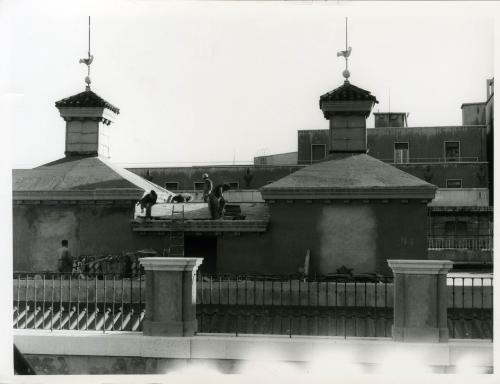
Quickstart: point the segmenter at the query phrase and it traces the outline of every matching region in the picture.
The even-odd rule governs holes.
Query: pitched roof
[[[97,157],[71,156],[31,169],[13,171],[13,188],[14,194],[30,195],[41,194],[46,197],[48,193],[67,192],[69,197],[80,191],[80,196],[98,191],[106,194],[109,198],[126,190],[130,193],[140,196],[146,191],[155,190],[159,196],[159,200],[167,199],[172,193],[157,185],[129,171],[114,165],[105,160]]]
[[[87,90],[77,94],[60,100],[55,103],[56,108],[65,107],[100,107],[109,109],[115,113],[119,115],[119,108],[116,107],[102,98],[91,90]]]
[[[378,103],[375,96],[371,95],[370,92],[355,86],[346,80],[343,85],[327,93],[320,96],[320,104],[325,101],[372,101]]]
[[[306,167],[261,188],[263,199],[308,198],[306,199],[345,198],[433,198],[437,187],[366,154],[335,154],[330,156],[329,160]]]

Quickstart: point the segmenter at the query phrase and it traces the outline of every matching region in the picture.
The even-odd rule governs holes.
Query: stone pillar
[[[196,283],[195,274],[197,269],[202,262],[203,258],[155,257],[139,258],[140,263],[144,267],[146,275],[146,312],[143,324],[143,334],[150,336],[193,336],[197,330],[196,311]]]
[[[446,275],[453,265],[451,261],[439,260],[388,260],[388,263],[394,274],[394,323],[392,331],[393,340],[407,342],[448,342],[449,332],[447,325],[447,299],[448,295],[446,283]]]

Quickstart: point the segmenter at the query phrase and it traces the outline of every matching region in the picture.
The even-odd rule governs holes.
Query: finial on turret
[[[345,58],[346,65],[345,69],[342,73],[342,74],[344,78],[347,83],[350,76],[350,73],[348,69],[348,58],[350,55],[352,50],[350,46],[348,48],[348,44],[347,35],[348,37],[347,30],[347,16],[346,19],[346,44],[345,49],[344,51],[340,51],[337,53],[337,57],[341,57],[340,56]]]
[[[86,91],[90,91],[91,78],[90,77],[90,66],[93,60],[93,55],[91,55],[90,50],[90,17],[89,15],[88,28],[88,57],[79,60],[79,63],[83,63],[83,64],[87,65],[88,72],[86,77],[85,78],[86,87]]]

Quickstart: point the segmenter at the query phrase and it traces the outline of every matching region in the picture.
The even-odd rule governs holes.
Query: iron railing
[[[458,236],[445,236],[441,237],[433,236],[429,236],[428,239],[428,249],[459,249],[482,250],[493,250],[493,240],[492,236],[478,236],[474,237]]]
[[[489,276],[476,277],[472,276],[470,277],[448,277],[447,280],[448,289],[451,290],[451,295],[448,295],[448,327],[451,338],[493,339],[493,322],[492,318],[493,302],[493,277]]]
[[[393,320],[393,278],[374,275],[285,276],[267,275],[211,275],[198,272],[196,277],[198,333],[266,334],[340,336],[345,337],[390,337]],[[133,277],[110,274],[91,274],[15,272],[13,283],[13,328],[24,329],[115,331],[141,331],[145,312],[144,276]],[[451,338],[492,339],[493,278],[490,274],[457,276],[453,274],[447,277],[448,295],[448,326]]]
[[[372,275],[348,276],[344,275],[316,276],[305,277],[296,275],[288,276],[222,275],[208,275],[197,273],[197,307],[198,329],[200,333],[265,334],[301,335],[318,335],[341,336],[390,337],[393,313],[392,308],[392,277],[387,277]]]
[[[56,273],[14,272],[14,311],[13,316],[14,328],[56,330],[90,330],[106,332],[111,331],[141,331],[145,310],[143,287],[143,277],[128,277],[112,274],[89,274],[81,275],[70,273]]]
[[[420,158],[410,157],[406,159],[384,158],[379,160],[389,163],[394,164],[404,164],[427,163],[442,163],[465,162],[478,162],[480,161],[478,157],[472,157],[450,156],[445,157],[438,157]]]

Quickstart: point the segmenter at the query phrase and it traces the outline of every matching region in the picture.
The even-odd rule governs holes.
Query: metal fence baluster
[[[63,290],[62,286],[63,274],[62,272],[60,275],[59,283],[60,287],[60,301],[59,314],[60,312],[59,321],[59,330],[61,329],[63,314]]]
[[[103,324],[102,329],[104,334],[106,329],[106,325],[107,313],[109,316],[109,314],[106,307],[106,280],[107,276],[104,272],[103,277],[103,320]]]
[[[80,328],[79,324],[80,322],[80,304],[81,306],[80,300],[80,296],[81,280],[81,276],[78,276],[77,296],[77,321],[76,326],[78,331]]]
[[[112,313],[111,330],[114,331],[115,317],[115,306],[116,300],[115,302],[116,286],[116,277],[114,273],[112,276],[113,277],[112,286],[112,297],[113,301],[112,308]]]
[[[124,316],[124,296],[124,278],[122,278],[121,283],[122,281],[121,288],[121,304],[120,311],[121,317],[120,315],[121,321],[121,326],[119,330],[121,331],[123,330]]]
[[[51,316],[50,328],[51,332],[53,329],[53,325],[54,309],[54,276],[52,273],[52,281],[51,298],[51,312],[50,316]]]
[[[43,301],[42,305],[43,311],[42,325],[42,329],[45,329],[45,283],[46,277],[44,273],[43,275],[42,287],[43,293]],[[18,307],[19,309],[19,304]]]

